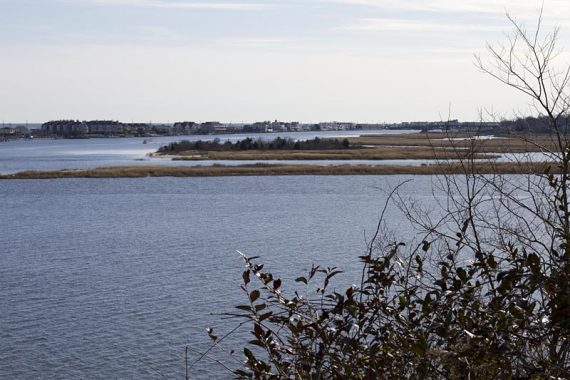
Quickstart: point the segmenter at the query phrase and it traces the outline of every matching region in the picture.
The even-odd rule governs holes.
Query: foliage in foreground
[[[397,191],[392,193],[408,220],[424,235],[416,244],[388,239],[382,217],[366,254],[360,258],[363,264],[361,284],[342,291],[331,290],[331,281],[340,272],[335,268],[313,267],[307,275],[296,280],[306,290],[289,295],[281,291],[282,284],[255,259],[243,256],[246,264],[242,287],[249,302],[238,306],[236,316],[251,325],[252,339],[244,349],[245,364],[234,372],[237,378],[276,379],[280,378],[317,379],[423,378],[429,379],[569,379],[570,374],[570,140],[568,136],[570,99],[567,91],[570,78],[570,69],[561,74],[551,68],[557,32],[541,37],[540,17],[536,33],[529,33],[513,19],[514,35],[504,48],[489,47],[496,70],[487,72],[504,83],[530,96],[547,119],[556,149],[540,147],[551,163],[542,174],[517,177],[477,174],[473,160],[462,160],[463,175],[440,177],[441,190],[448,196],[440,204],[442,212],[435,213],[398,197]]]
[[[238,306],[242,318],[251,321],[253,338],[249,343],[262,351],[245,347],[246,368],[235,371],[239,378],[390,378],[397,379],[404,378],[570,378],[569,336],[570,332],[570,310],[568,306],[568,274],[555,271],[535,252],[509,244],[509,250],[500,254],[489,251],[476,252],[475,260],[469,263],[461,262],[459,253],[463,236],[457,236],[457,249],[450,249],[441,261],[434,263],[428,259],[433,249],[427,240],[410,255],[402,255],[403,243],[391,243],[380,256],[362,256],[366,272],[361,288],[351,287],[341,292],[329,289],[330,280],[340,272],[334,268],[322,269],[314,266],[306,277],[299,277],[297,281],[307,285],[307,292],[289,297],[280,291],[281,281],[276,279],[252,258],[244,257],[246,264],[242,287],[250,303]],[[567,263],[569,255],[557,248],[553,254],[558,264]],[[312,291],[310,285],[319,280],[320,287]]]

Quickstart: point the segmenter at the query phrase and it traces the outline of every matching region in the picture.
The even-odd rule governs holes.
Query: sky
[[[485,56],[486,43],[505,42],[510,25],[505,15],[507,11],[520,22],[532,27],[542,2],[529,0],[181,0],[0,0],[0,119],[6,122],[42,122],[54,119],[106,119],[145,122],[204,121],[245,122],[263,120],[314,122],[325,121],[390,122],[459,119],[463,121],[478,121],[482,113],[505,117],[530,113],[529,100],[481,72],[474,64],[474,54]],[[570,0],[544,0],[544,29],[560,26],[560,60],[570,63]]]

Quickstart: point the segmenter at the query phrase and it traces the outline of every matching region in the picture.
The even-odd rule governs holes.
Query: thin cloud
[[[154,26],[148,25],[146,26],[141,26],[137,28],[138,32],[143,35],[164,38],[168,38],[170,39],[183,37],[172,29],[161,26]]]
[[[387,18],[366,18],[358,20],[355,24],[334,28],[341,30],[364,31],[383,31],[406,32],[454,32],[477,31],[498,31],[502,29],[495,26],[483,25],[455,24],[432,20],[389,19]]]
[[[78,1],[73,0],[71,1],[67,0],[64,2],[80,5],[122,6],[161,8],[207,10],[255,10],[266,9],[272,6],[271,5],[249,2],[193,2],[183,1],[161,0],[86,0]]]
[[[56,31],[58,29],[54,25],[42,24],[27,25],[17,24],[0,24],[0,29],[4,30],[19,31],[27,31],[44,33]]]
[[[276,46],[280,46],[289,44],[294,41],[289,38],[237,38],[235,39],[228,39],[221,41],[221,43],[236,47],[257,47]]]
[[[406,1],[396,0],[320,0],[325,3],[342,4],[349,6],[363,6],[402,11],[431,12],[468,13],[479,13],[491,15],[502,16],[508,11],[520,17],[525,18],[535,19],[543,3],[539,0],[504,0],[500,1],[494,0],[413,0]],[[544,8],[545,16],[549,19],[553,18],[557,20],[570,20],[570,3],[566,0],[549,0],[544,3]]]

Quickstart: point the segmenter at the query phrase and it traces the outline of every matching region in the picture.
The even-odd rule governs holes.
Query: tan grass
[[[468,172],[470,168],[459,163],[421,166],[370,165],[346,165],[330,166],[308,165],[266,165],[222,166],[184,167],[154,166],[114,167],[105,168],[72,170],[48,171],[29,171],[8,175],[0,175],[0,179],[44,179],[67,178],[127,178],[150,177],[200,177],[223,176],[261,176],[284,175],[383,175],[406,174],[431,175],[446,174],[456,174]],[[543,173],[548,164],[542,163],[518,164],[512,163],[476,163],[472,168],[474,172],[485,174],[495,173],[500,174],[522,174]]]
[[[187,151],[173,156],[163,155],[161,156],[171,157],[175,160],[190,160],[194,161],[205,160],[386,160],[409,159],[438,159],[442,160],[453,159],[460,159],[465,158],[469,155],[468,151],[462,150],[440,150],[429,147],[376,147],[378,148],[358,149],[330,150],[301,151],[295,150],[263,151],[225,151],[221,152],[217,151]],[[475,158],[494,158],[487,155],[479,154],[475,154]]]
[[[171,157],[176,160],[325,160],[387,160],[410,159],[435,159],[444,160],[463,159],[473,153],[473,158],[479,159],[490,158],[496,158],[498,154],[511,153],[538,152],[548,150],[556,150],[557,142],[547,135],[518,135],[504,136],[498,139],[482,140],[473,139],[467,140],[452,140],[477,136],[473,133],[459,132],[421,132],[423,133],[388,135],[366,135],[349,139],[354,148],[350,149],[330,150],[285,150],[213,151],[191,150],[171,155],[164,153],[154,153],[155,156]]]
[[[441,148],[453,151],[466,148],[475,152],[482,153],[511,153],[538,152],[546,150],[556,150],[558,143],[553,136],[536,134],[522,135],[524,134],[499,136],[500,138],[484,140],[470,139],[472,140],[452,140],[463,138],[473,138],[477,135],[473,133],[457,132],[424,132],[420,133],[392,135],[366,135],[359,137],[349,138],[350,144],[359,145],[388,146],[392,147]]]

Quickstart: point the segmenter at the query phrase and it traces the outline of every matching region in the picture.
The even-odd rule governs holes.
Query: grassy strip
[[[544,134],[510,135],[503,136],[497,139],[478,140],[475,133],[455,132],[422,132],[422,133],[391,135],[364,135],[360,137],[349,138],[350,145],[372,145],[378,147],[386,146],[397,147],[417,147],[446,148],[448,152],[457,149],[468,149],[480,153],[513,153],[538,152],[547,149],[556,151],[558,148],[558,143],[553,136]],[[453,140],[455,139],[468,139],[466,140]]]
[[[295,175],[385,175],[406,174],[429,175],[466,173],[471,169],[475,172],[483,174],[522,174],[543,173],[548,164],[542,163],[529,163],[525,164],[507,163],[487,163],[475,163],[471,168],[463,164],[445,164],[422,166],[359,165],[321,166],[315,165],[265,165],[194,167],[143,166],[123,167],[114,167],[79,170],[39,171],[29,171],[8,175],[0,175],[0,179],[44,179],[67,178],[129,178],[152,177],[202,177],[225,176],[252,176]]]
[[[442,160],[465,159],[471,153],[475,159],[497,158],[488,154],[536,152],[547,150],[557,150],[557,142],[548,135],[520,135],[504,136],[499,139],[469,139],[477,136],[473,133],[457,132],[424,132],[423,133],[392,135],[367,135],[359,137],[349,138],[351,148],[345,149],[293,150],[236,150],[224,151],[201,149],[192,149],[169,154],[171,152],[156,152],[155,156],[171,157],[175,160],[190,160],[194,161],[207,160],[386,160],[409,159],[437,159]]]
[[[208,160],[387,160],[410,159],[437,159],[441,160],[456,159],[464,159],[469,155],[468,151],[460,150],[456,151],[448,150],[435,150],[430,147],[418,147],[414,148],[398,147],[379,147],[377,148],[334,150],[318,151],[299,151],[295,150],[275,151],[225,151],[221,152],[215,151],[188,151],[172,156],[161,154],[155,154],[156,156],[171,157],[175,160],[189,160],[193,161]],[[475,153],[474,158],[480,159],[487,158],[497,158]]]

